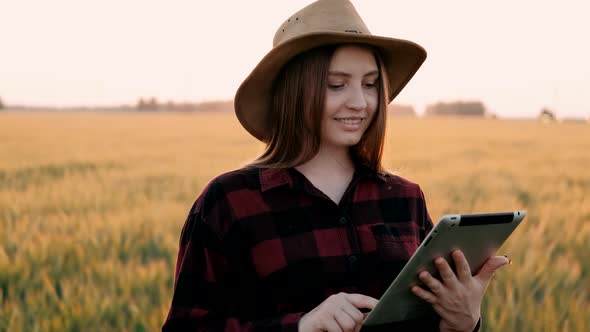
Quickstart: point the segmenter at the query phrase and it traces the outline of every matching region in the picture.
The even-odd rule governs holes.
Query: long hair
[[[297,166],[306,162],[313,158],[319,151],[321,139],[321,123],[324,110],[325,98],[329,69],[333,54],[340,45],[329,45],[316,48],[298,55],[289,61],[282,69],[275,81],[272,95],[270,120],[272,131],[264,153],[248,165],[266,168],[287,168]],[[387,78],[379,52],[372,49],[380,73],[378,87],[379,91],[378,106],[371,123],[358,143],[350,148],[351,156],[355,162],[363,164],[378,172],[383,172],[381,164],[385,133],[388,95]]]

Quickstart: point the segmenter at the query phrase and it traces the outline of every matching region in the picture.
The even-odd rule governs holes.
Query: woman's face
[[[361,46],[345,45],[336,49],[330,64],[322,123],[321,144],[325,146],[336,147],[347,147],[357,144],[368,127],[378,107],[379,85],[379,73],[375,58],[370,49]]]

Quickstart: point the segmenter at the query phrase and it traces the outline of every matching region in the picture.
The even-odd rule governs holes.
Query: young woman
[[[386,119],[386,106],[412,77],[427,55],[420,46],[408,41],[371,35],[352,5],[346,0],[319,0],[289,17],[275,34],[274,47],[241,85],[235,97],[236,115],[247,131],[268,145],[264,154],[247,166],[218,176],[209,183],[192,206],[181,233],[172,305],[162,331],[358,331],[364,318],[405,264],[432,227],[422,190],[413,182],[385,171],[381,165]],[[453,254],[457,274],[444,259],[436,260],[441,276],[440,281],[425,272],[419,276],[429,288],[413,287],[412,292],[433,305],[438,316],[379,327],[389,331],[473,331],[479,328],[482,297],[494,271],[507,262],[506,257],[492,257],[474,277],[462,253],[458,251]]]

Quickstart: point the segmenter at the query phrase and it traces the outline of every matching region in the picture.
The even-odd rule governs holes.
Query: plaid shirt
[[[329,296],[338,292],[357,293],[379,298],[397,275],[432,227],[423,192],[418,185],[396,175],[376,173],[367,167],[357,165],[353,178],[338,205],[318,189],[301,173],[294,168],[280,169],[264,169],[247,167],[220,175],[209,183],[193,205],[182,229],[175,276],[175,286],[171,307],[162,331],[296,331],[299,318],[317,306]],[[413,321],[388,326],[386,330],[438,330],[438,318],[430,320]]]

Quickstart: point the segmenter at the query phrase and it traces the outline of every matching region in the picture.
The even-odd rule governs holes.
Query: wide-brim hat
[[[239,87],[234,98],[234,106],[237,117],[244,128],[255,137],[264,142],[269,141],[272,130],[269,122],[274,81],[284,65],[297,55],[314,48],[325,45],[349,43],[358,43],[374,47],[379,51],[387,73],[389,96],[388,104],[395,98],[414,75],[426,58],[426,51],[419,44],[406,40],[372,35],[352,4],[349,0],[318,0],[295,13],[284,22],[276,32],[273,41],[273,47],[263,58]]]

